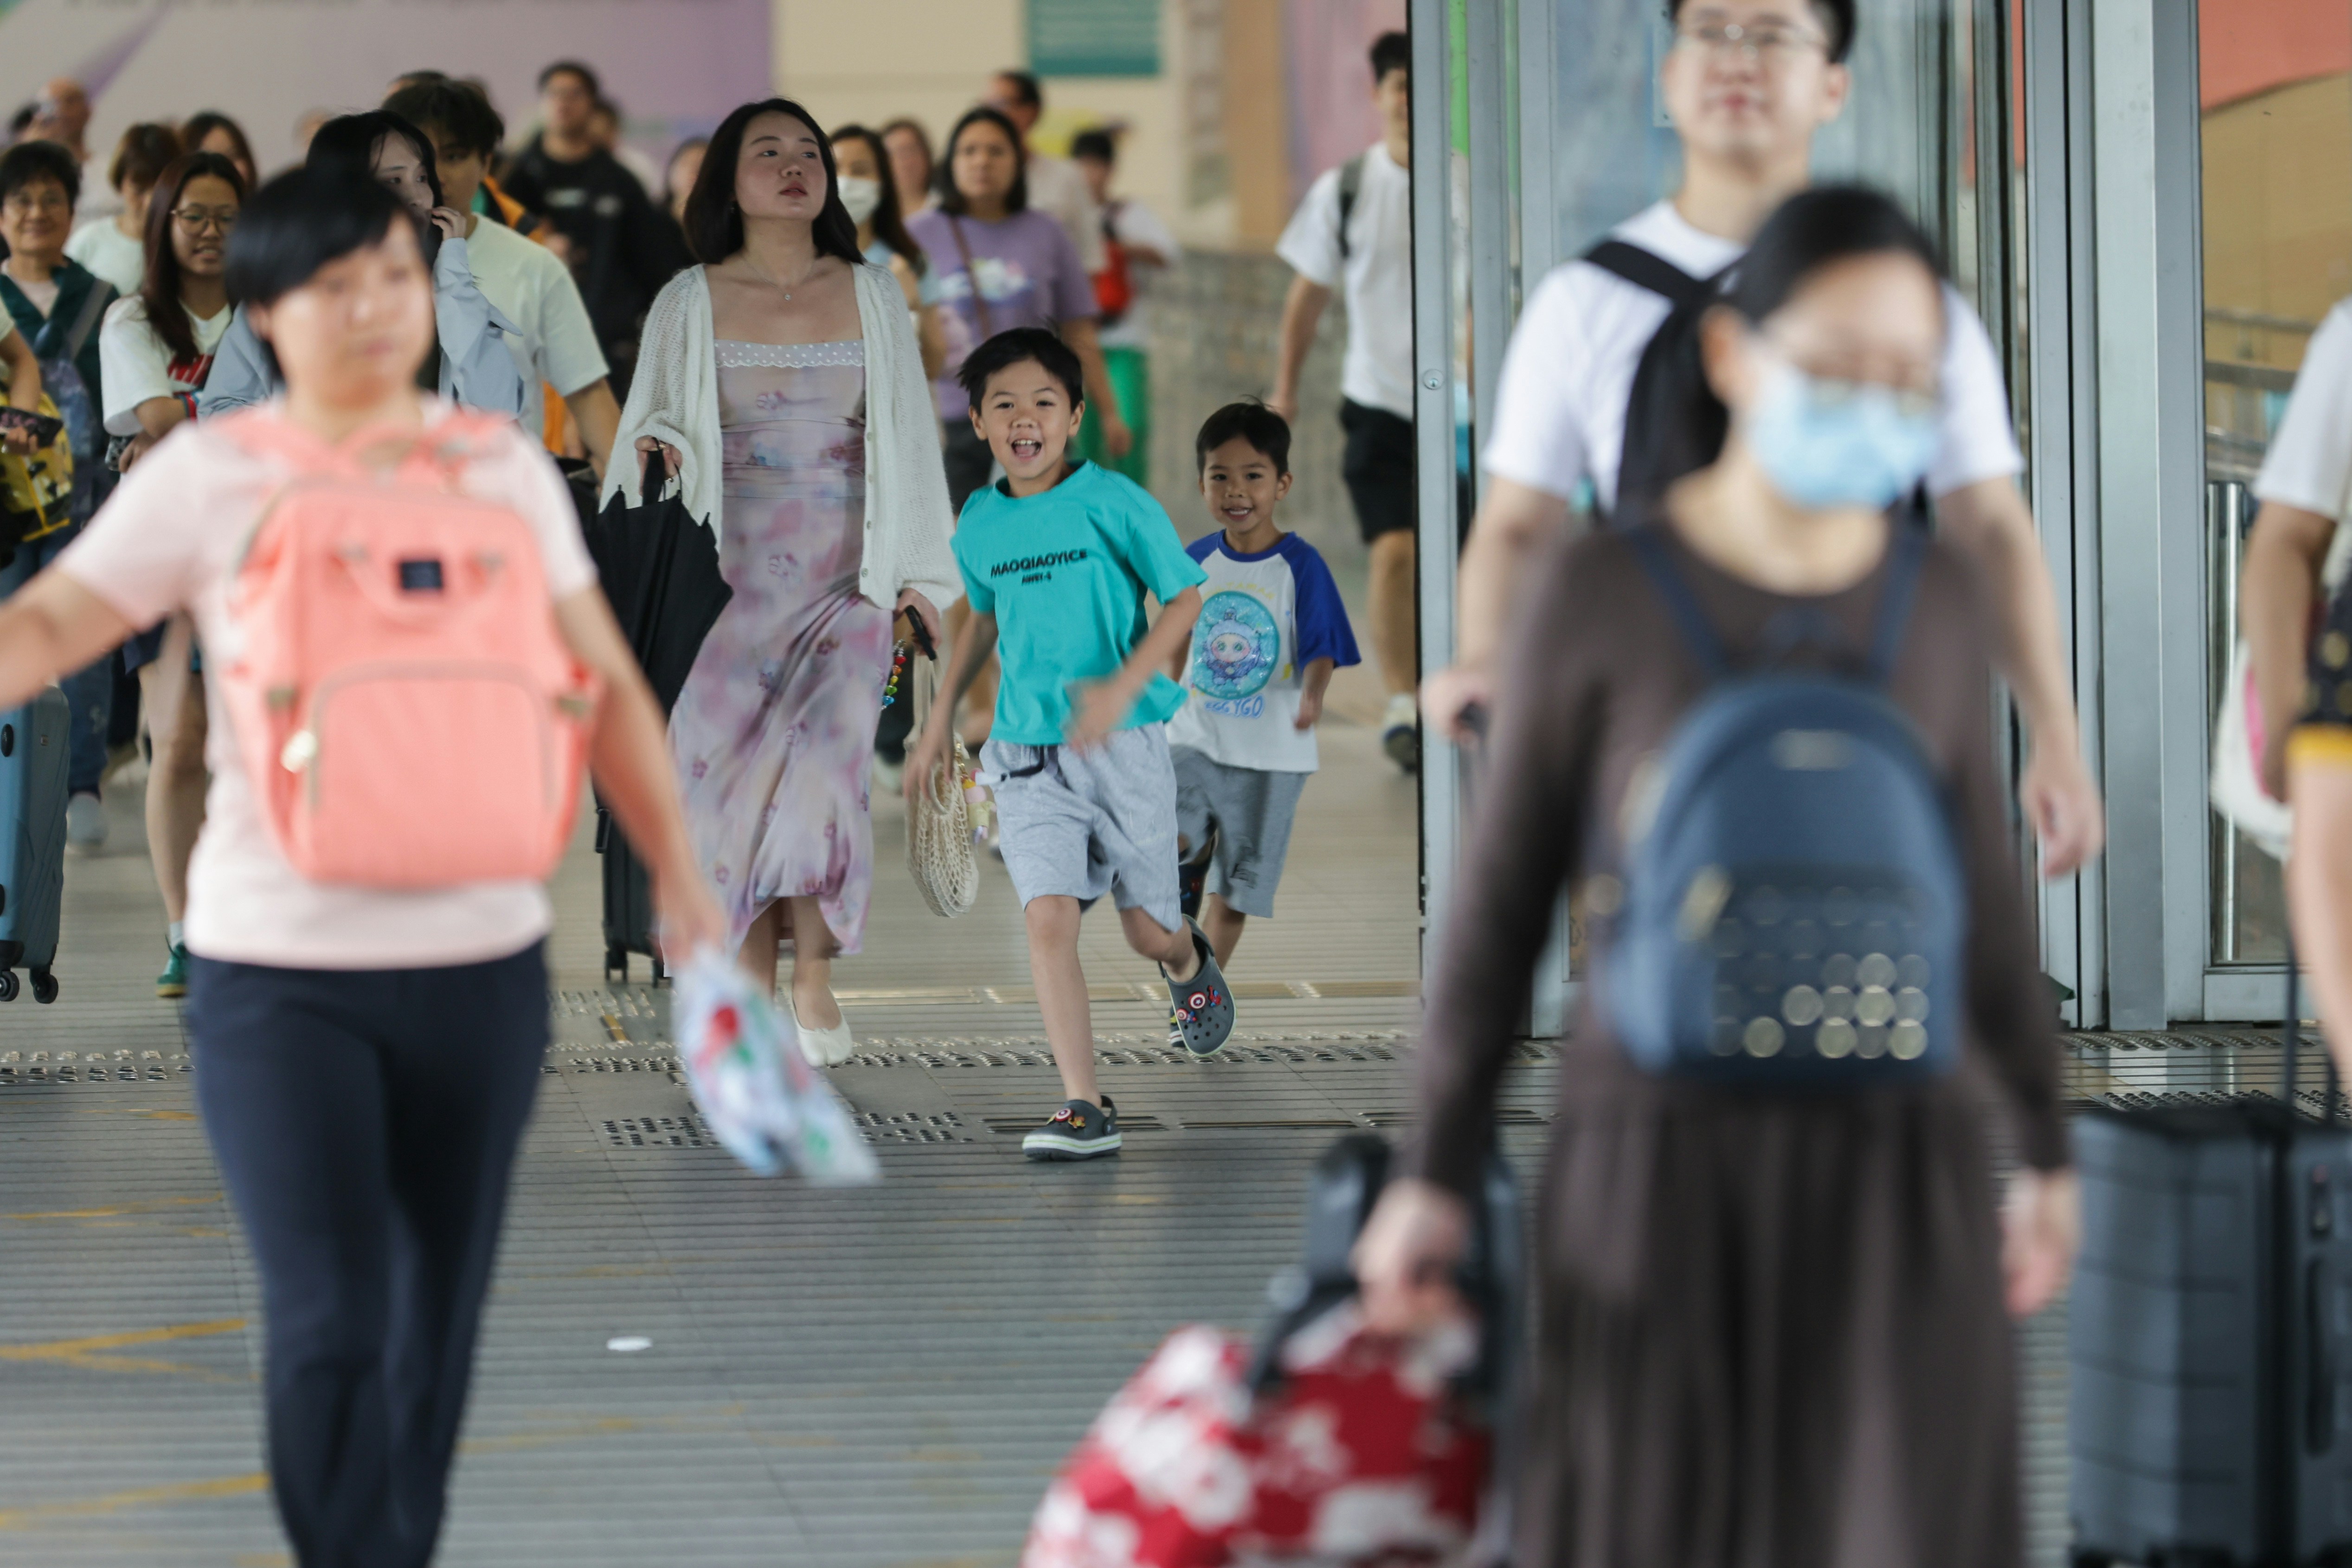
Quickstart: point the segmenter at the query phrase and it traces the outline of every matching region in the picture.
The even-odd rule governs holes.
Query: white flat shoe
[[[845,1017],[841,1024],[831,1028],[821,1028],[801,1021],[788,991],[782,997],[784,1008],[793,1022],[803,1054],[813,1066],[828,1067],[845,1064],[854,1057],[856,1048]]]

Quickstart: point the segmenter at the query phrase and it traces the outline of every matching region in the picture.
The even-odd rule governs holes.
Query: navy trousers
[[[196,1094],[206,1131],[260,1269],[266,1323],[266,1392],[269,1468],[278,1510],[301,1568],[425,1568],[437,1536],[514,1157],[535,1095],[549,1030],[544,953],[539,944],[506,959],[471,965],[401,971],[321,972],[193,960],[188,1013]]]

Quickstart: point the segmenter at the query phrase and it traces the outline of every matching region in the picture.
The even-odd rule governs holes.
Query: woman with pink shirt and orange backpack
[[[282,368],[288,391],[269,405],[177,430],[136,467],[71,550],[0,608],[0,709],[12,706],[170,613],[192,612],[207,654],[212,792],[189,876],[190,1027],[200,1111],[264,1280],[269,1465],[278,1510],[299,1563],[424,1568],[435,1546],[507,1188],[548,1038],[545,880],[568,838],[583,763],[653,872],[665,943],[677,955],[718,942],[726,922],[698,872],[681,817],[662,717],[598,589],[566,489],[546,455],[512,427],[417,390],[434,325],[432,289],[413,217],[381,186],[299,170],[270,183],[246,205],[228,247],[227,281]]]

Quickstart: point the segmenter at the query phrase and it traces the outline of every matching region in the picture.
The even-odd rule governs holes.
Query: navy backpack
[[[1796,1089],[1853,1089],[1933,1079],[1958,1061],[1968,900],[1962,858],[1942,781],[1911,721],[1882,690],[1908,619],[1927,542],[1920,530],[1895,525],[1872,644],[1861,675],[1770,667],[1736,672],[1657,527],[1633,531],[1628,541],[1714,682],[1637,784],[1647,819],[1630,831],[1622,899],[1601,980],[1600,1005],[1633,1059],[1647,1071],[1724,1084]]]

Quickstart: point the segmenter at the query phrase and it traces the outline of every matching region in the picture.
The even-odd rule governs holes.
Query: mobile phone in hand
[[[54,416],[5,405],[0,405],[0,429],[24,430],[31,433],[37,447],[46,447],[55,443],[66,429],[62,420]]]

